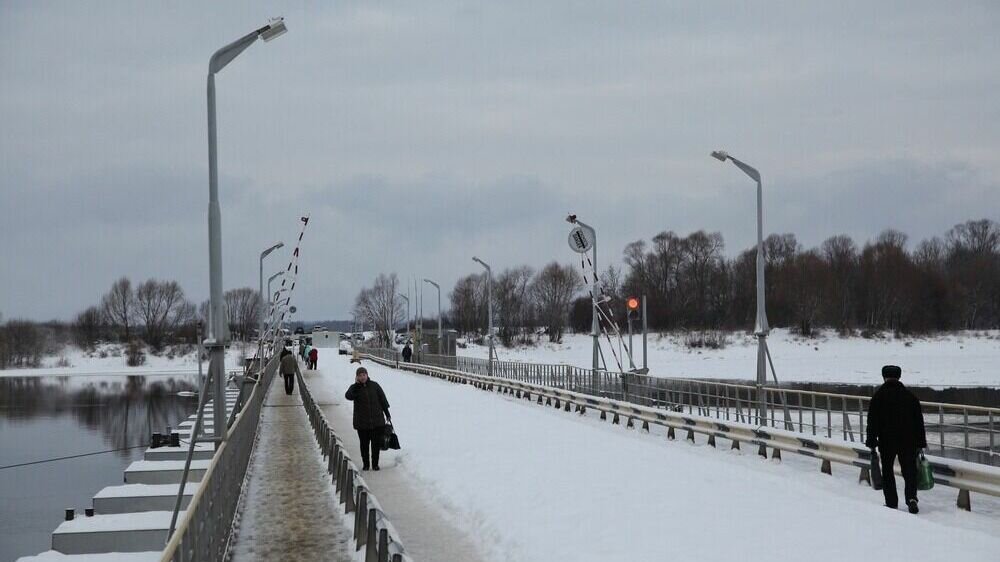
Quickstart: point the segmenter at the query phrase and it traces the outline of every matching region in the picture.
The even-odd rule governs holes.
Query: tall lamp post
[[[711,152],[711,156],[722,162],[730,161],[757,183],[757,241],[756,264],[756,316],[754,332],[758,340],[757,367],[758,421],[758,425],[766,425],[767,404],[763,392],[763,387],[766,383],[767,362],[769,358],[769,353],[767,345],[767,337],[769,330],[765,307],[765,291],[763,245],[762,192],[761,177],[758,170],[720,150]]]
[[[210,60],[207,82],[207,111],[210,196],[208,217],[210,268],[210,307],[212,315],[211,333],[206,345],[210,348],[209,376],[213,378],[215,403],[214,414],[214,432],[217,450],[223,444],[226,433],[225,388],[225,369],[224,362],[226,339],[225,318],[222,288],[222,262],[221,217],[218,189],[215,75],[259,38],[269,41],[287,31],[283,19],[279,18],[223,47],[214,53]]]
[[[272,252],[284,246],[283,242],[278,242],[265,250],[260,254],[259,263],[259,294],[261,302],[261,308],[259,312],[260,327],[259,334],[259,339],[261,343],[263,347],[263,333],[265,329],[264,306],[270,299],[270,294],[266,300],[263,291],[264,284],[263,281],[263,261]]]
[[[275,304],[277,299],[271,290],[271,284],[273,280],[285,274],[285,270],[281,270],[269,277],[267,282],[268,296],[267,301],[269,312],[270,322],[274,321]]]
[[[578,220],[576,215],[569,215],[566,220],[571,224],[577,225],[589,234],[591,245],[592,243],[592,267],[594,272],[592,302],[592,326],[591,330],[592,340],[592,369],[596,381],[596,374],[599,368],[599,323],[597,284],[597,241],[596,230],[588,224]]]
[[[437,290],[438,312],[437,310],[438,330],[437,336],[438,340],[438,355],[443,355],[443,340],[441,307],[441,293],[439,284],[429,279],[424,278],[423,281],[434,286]]]
[[[493,362],[495,358],[495,354],[493,334],[492,294],[492,274],[491,267],[486,263],[477,257],[471,259],[484,267],[487,273],[488,289],[487,293],[488,311],[488,335],[487,333],[489,357],[488,366],[488,375],[493,376]]]

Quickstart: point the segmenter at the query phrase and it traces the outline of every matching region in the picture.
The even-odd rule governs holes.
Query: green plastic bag
[[[933,488],[934,484],[933,469],[930,463],[921,451],[918,458],[917,463],[918,481],[917,486],[918,490],[923,491],[929,490]]]

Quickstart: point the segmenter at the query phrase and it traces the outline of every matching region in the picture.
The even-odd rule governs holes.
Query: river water
[[[177,396],[181,390],[194,390],[195,376],[171,374],[135,376],[61,376],[0,378],[0,467],[58,457],[131,447],[127,450],[11,468],[0,469],[0,561],[14,560],[20,556],[36,554],[51,549],[51,532],[63,521],[65,508],[75,508],[80,517],[91,504],[92,496],[105,486],[122,484],[123,470],[134,460],[141,459],[151,433],[175,426],[197,410],[197,398]]]

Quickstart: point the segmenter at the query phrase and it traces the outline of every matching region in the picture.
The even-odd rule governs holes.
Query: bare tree
[[[233,338],[242,341],[248,341],[257,322],[259,308],[261,304],[260,296],[255,289],[247,287],[229,290],[225,292],[224,297],[228,325]]]
[[[569,265],[562,266],[554,261],[544,267],[535,277],[531,285],[531,291],[535,301],[540,321],[546,326],[550,342],[560,342],[565,329],[574,296],[578,293],[582,285],[582,281],[575,268]]]
[[[461,278],[457,281],[452,291],[449,295],[451,320],[456,329],[463,334],[477,330],[485,324],[485,316],[482,316],[482,312],[485,308],[486,274],[471,274]]]
[[[495,279],[493,290],[494,312],[494,324],[498,329],[498,334],[504,346],[510,346],[523,328],[530,328],[531,320],[531,308],[528,295],[528,288],[533,272],[528,265],[505,270]]]
[[[10,319],[3,326],[3,341],[0,347],[0,367],[12,366],[17,367],[36,367],[40,365],[41,359],[46,347],[46,334],[37,323],[22,319]]]
[[[102,299],[102,310],[109,325],[113,328],[123,330],[124,341],[130,341],[132,336],[131,329],[134,325],[135,315],[135,299],[131,282],[127,277],[123,277],[114,283],[109,291]]]
[[[190,313],[190,304],[185,300],[183,291],[175,281],[159,281],[151,279],[141,284],[136,288],[135,297],[137,320],[142,322],[145,342],[154,349],[159,349],[164,345],[166,337],[179,325],[185,321]]]
[[[353,312],[354,316],[375,326],[377,345],[390,345],[393,341],[393,333],[396,325],[403,316],[403,308],[401,300],[398,296],[399,282],[397,275],[393,273],[388,275],[384,274],[379,274],[371,288],[363,288],[356,297]]]
[[[79,347],[83,349],[91,349],[102,338],[105,328],[105,321],[104,316],[99,308],[95,306],[91,306],[76,316],[72,327],[74,340]]]

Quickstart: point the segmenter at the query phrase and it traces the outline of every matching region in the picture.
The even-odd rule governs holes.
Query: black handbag
[[[391,423],[388,423],[384,428],[382,441],[380,444],[380,449],[384,451],[385,450],[393,449],[397,450],[401,449],[398,438]]]
[[[870,467],[870,476],[872,489],[881,490],[883,485],[880,462],[879,456],[876,450],[872,448],[871,452]]]

